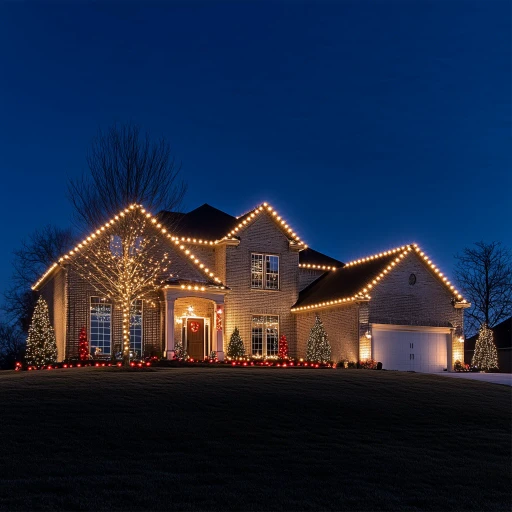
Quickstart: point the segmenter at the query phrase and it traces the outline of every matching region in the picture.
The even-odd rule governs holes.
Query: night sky
[[[96,131],[115,122],[131,121],[170,141],[189,187],[183,208],[186,212],[206,202],[237,216],[266,200],[271,203],[310,246],[344,262],[410,242],[417,242],[450,277],[453,273],[454,254],[476,241],[499,240],[511,248],[511,14],[509,1],[341,1],[333,2],[121,2],[3,2],[0,6],[0,205],[3,231],[0,259],[0,292],[8,285],[13,250],[35,229],[49,223],[64,227],[70,223],[71,208],[66,197],[66,180],[85,171],[85,154]]]

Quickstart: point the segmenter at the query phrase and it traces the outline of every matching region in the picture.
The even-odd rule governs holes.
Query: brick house
[[[309,333],[316,315],[320,316],[329,337],[333,360],[354,361],[371,358],[382,362],[386,369],[425,371],[451,369],[455,360],[463,360],[463,344],[459,342],[463,329],[463,309],[469,305],[415,243],[345,264],[308,247],[280,215],[265,203],[238,218],[205,204],[188,213],[160,212],[153,220],[155,229],[160,231],[172,263],[172,273],[152,299],[134,303],[131,316],[130,339],[132,350],[139,355],[158,355],[172,359],[177,341],[183,343],[191,357],[201,359],[214,351],[223,360],[229,338],[235,327],[239,328],[247,353],[257,357],[276,357],[279,336],[286,333],[292,357],[304,357]],[[80,278],[68,263],[72,251],[50,267],[34,286],[48,302],[51,320],[56,332],[59,360],[75,357],[78,353],[78,338],[81,327],[86,326],[92,353],[99,348],[103,354],[111,354],[121,335],[121,315],[118,307],[98,294],[91,285]],[[173,234],[165,229],[172,224]]]

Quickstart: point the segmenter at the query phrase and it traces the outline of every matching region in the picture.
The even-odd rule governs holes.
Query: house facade
[[[151,356],[173,358],[177,343],[182,344],[191,358],[202,359],[215,352],[219,359],[224,359],[231,332],[238,326],[248,355],[256,357],[277,357],[279,336],[286,334],[291,357],[305,357],[308,336],[317,314],[322,321],[331,343],[333,360],[356,361],[371,358],[382,362],[386,369],[425,371],[451,370],[454,360],[463,360],[463,344],[459,341],[463,328],[463,308],[470,306],[442,273],[414,243],[349,263],[343,263],[308,247],[275,209],[265,203],[238,218],[205,204],[188,213],[161,212],[151,219],[169,256],[171,273],[154,294],[133,304],[130,319],[130,348],[136,357]],[[90,284],[77,274],[72,265],[72,258],[80,250],[78,246],[52,266],[33,287],[47,300],[57,340],[59,360],[77,357],[79,330],[86,326],[92,355],[106,356],[120,350],[122,323],[121,309],[107,298],[100,296]]]

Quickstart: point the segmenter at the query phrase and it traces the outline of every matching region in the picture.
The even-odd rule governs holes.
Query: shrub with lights
[[[289,356],[289,352],[287,339],[285,335],[284,334],[280,337],[279,341],[278,352],[278,359],[288,359]]]
[[[245,347],[242,339],[240,335],[238,327],[235,328],[230,338],[227,349],[227,354],[228,358],[233,359],[245,358],[246,356]]]
[[[41,366],[55,363],[57,359],[57,350],[55,334],[54,330],[50,323],[48,308],[46,301],[40,296],[35,307],[31,323],[28,334],[25,359],[28,365]]]
[[[328,340],[328,337],[320,317],[316,314],[315,323],[311,329],[307,344],[306,359],[308,361],[327,363],[331,360],[331,347]]]
[[[478,337],[475,346],[474,354],[472,360],[472,365],[484,371],[494,370],[498,370],[498,363],[497,350],[493,338],[493,332],[484,322],[480,328]]]
[[[89,344],[87,338],[86,330],[83,326],[80,331],[79,338],[79,359],[82,361],[88,360],[90,358],[89,349]]]
[[[459,360],[456,360],[454,363],[454,368],[453,366],[454,371],[460,372],[464,372],[469,371],[469,365],[464,363]]]
[[[363,369],[377,369],[377,361],[376,361],[373,359],[369,358],[364,360],[359,361],[359,367]]]

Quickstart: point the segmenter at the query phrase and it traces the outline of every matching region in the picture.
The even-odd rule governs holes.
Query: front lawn
[[[511,502],[511,387],[418,374],[360,370],[321,370],[249,368],[157,368],[134,372],[113,368],[76,368],[35,372],[0,372],[0,509],[133,510],[510,510]]]

